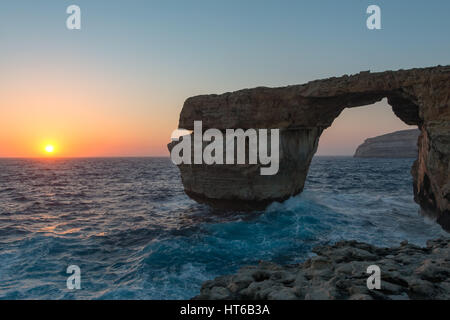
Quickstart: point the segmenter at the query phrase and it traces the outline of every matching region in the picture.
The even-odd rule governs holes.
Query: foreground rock
[[[341,299],[369,300],[374,299],[450,299],[450,239],[439,239],[427,242],[427,248],[423,248],[403,242],[398,248],[379,248],[366,244],[354,241],[343,241],[330,246],[322,246],[314,249],[316,256],[299,265],[282,266],[268,262],[262,262],[257,266],[242,267],[237,274],[222,276],[204,283],[201,289],[201,293],[193,299],[271,299],[280,300],[309,299],[318,300]],[[369,276],[366,272],[369,265],[378,265],[381,270],[381,290],[369,290],[366,283]]]
[[[404,130],[366,139],[356,150],[354,157],[365,158],[417,158],[418,152],[417,142],[420,134],[420,131],[416,129]]]
[[[382,72],[378,73],[362,72],[356,75],[313,81],[303,85],[296,85],[278,88],[269,88],[261,87],[217,95],[204,95],[187,99],[180,114],[179,128],[193,130],[194,120],[202,120],[203,130],[211,128],[221,129],[278,128],[282,130],[280,134],[280,144],[286,147],[280,151],[280,170],[277,176],[260,176],[259,165],[232,165],[208,166],[200,164],[180,165],[183,183],[186,193],[198,201],[209,203],[214,206],[228,204],[244,208],[259,203],[264,205],[273,201],[283,200],[302,191],[311,159],[315,152],[321,134],[345,108],[369,105],[381,100],[386,97],[395,114],[408,125],[418,125],[420,132],[418,144],[419,151],[418,157],[412,169],[415,199],[425,211],[437,215],[438,222],[448,222],[450,215],[450,170],[449,166],[450,150],[450,66]]]

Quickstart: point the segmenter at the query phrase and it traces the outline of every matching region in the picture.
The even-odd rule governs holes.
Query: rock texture
[[[304,299],[323,300],[340,299],[363,300],[382,299],[386,300],[407,299],[439,299],[446,300],[450,299],[450,240],[443,238],[427,242],[427,247],[423,248],[403,242],[398,248],[380,248],[354,241],[347,241],[339,242],[333,245],[317,247],[313,250],[317,255],[302,264],[283,266],[268,262],[261,262],[256,266],[243,267],[235,275],[225,275],[204,283],[199,295],[193,299],[268,299],[283,300]],[[381,288],[369,290],[367,286],[367,268],[371,265],[378,265],[381,270]]]
[[[294,194],[298,194],[302,191],[311,160],[317,148],[321,130],[317,128],[310,129],[292,130],[285,129],[280,131],[280,155],[279,172],[275,175],[269,177],[260,175],[260,165],[208,165],[204,164],[198,165],[181,164],[179,167],[185,191],[190,197],[201,203],[209,204],[219,208],[243,210],[261,209],[275,200],[284,200]],[[168,145],[170,151],[176,141]],[[191,153],[193,155],[193,145]]]
[[[404,130],[366,139],[356,150],[354,157],[367,158],[417,158],[418,152],[417,144],[420,131],[416,129],[412,129],[410,130]]]
[[[314,81],[305,84],[276,88],[261,87],[217,95],[204,95],[186,99],[180,115],[179,128],[192,130],[194,120],[202,120],[204,130],[211,128],[223,129],[234,128],[278,128],[284,130],[289,130],[289,134],[281,137],[281,144],[287,144],[289,151],[282,154],[280,161],[284,169],[280,170],[279,176],[260,176],[259,171],[251,166],[240,167],[223,165],[219,167],[198,165],[180,166],[185,191],[196,199],[214,205],[228,203],[244,207],[262,199],[261,203],[285,199],[302,191],[310,160],[316,150],[315,146],[323,130],[330,126],[343,109],[372,104],[386,97],[394,112],[401,120],[410,125],[417,125],[421,132],[418,143],[419,155],[412,169],[415,198],[425,211],[436,214],[439,219],[448,221],[450,214],[450,187],[449,170],[450,148],[450,66],[438,66],[438,67],[371,73],[367,71],[355,75]],[[295,144],[288,141],[292,136],[302,144],[294,148]],[[294,168],[300,168],[298,175]]]

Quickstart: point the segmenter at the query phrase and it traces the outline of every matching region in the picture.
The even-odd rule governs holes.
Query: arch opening
[[[411,125],[406,123],[394,113],[386,98],[383,98],[380,102],[370,105],[348,108],[344,109],[337,118],[333,121],[332,125],[324,130],[319,140],[318,149],[315,156],[353,156],[358,146],[362,144],[367,139],[398,131],[405,130],[418,129],[418,125]]]

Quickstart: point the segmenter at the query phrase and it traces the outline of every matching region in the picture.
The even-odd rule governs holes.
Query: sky
[[[166,146],[177,123],[184,100],[190,96],[212,93],[220,93],[259,86],[280,86],[305,83],[311,80],[356,73],[363,70],[382,71],[450,64],[450,0],[417,1],[353,0],[340,1],[332,0],[263,0],[181,0],[177,1],[125,0],[106,1],[100,0],[51,0],[31,1],[19,0],[0,3],[0,157],[26,157],[43,156],[46,144],[55,145],[55,155],[66,157],[115,156],[168,156]],[[407,128],[392,112],[384,100],[375,106],[347,109],[321,137],[318,154],[352,154],[357,146],[368,137]],[[381,7],[382,30],[368,30],[366,26],[366,8],[373,3]],[[81,7],[81,30],[67,30],[66,25],[66,8],[73,3]]]

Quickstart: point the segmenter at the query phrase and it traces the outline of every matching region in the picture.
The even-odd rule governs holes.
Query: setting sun
[[[45,147],[45,151],[48,153],[53,153],[54,151],[54,146],[52,145],[48,145]]]

